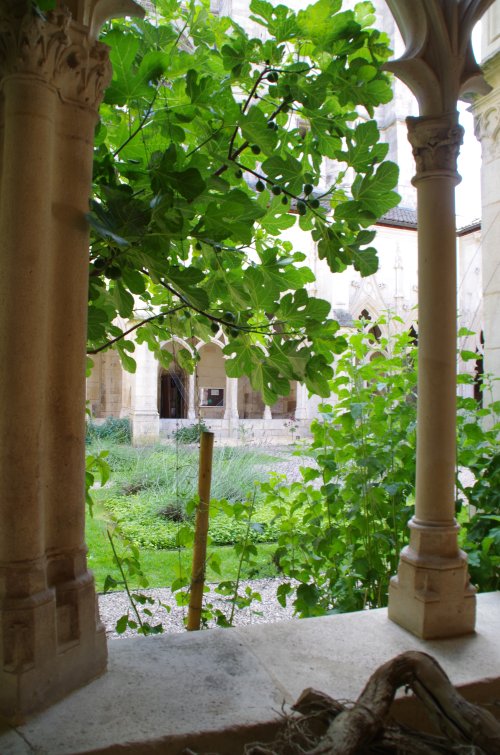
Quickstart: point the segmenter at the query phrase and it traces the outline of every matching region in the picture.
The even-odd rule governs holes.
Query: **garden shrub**
[[[129,418],[121,418],[107,417],[102,424],[98,424],[90,420],[87,422],[86,437],[86,443],[89,444],[96,441],[109,441],[114,443],[131,444],[131,428]]]
[[[485,409],[478,409],[475,400],[471,398],[459,399],[457,420],[459,444],[459,464],[473,472],[473,477],[467,485],[458,480],[459,496],[457,502],[458,519],[462,527],[460,534],[461,547],[468,553],[469,570],[472,582],[482,591],[492,591],[500,589],[500,449],[498,441],[500,428],[498,417],[500,410],[500,402],[493,402]]]
[[[194,534],[194,514],[195,498],[185,502],[182,507],[175,506],[175,516],[165,516],[165,508],[158,497],[152,497],[147,502],[139,496],[120,497],[109,498],[106,502],[106,507],[115,521],[119,523],[120,529],[130,541],[142,547],[161,549],[175,548],[190,545],[185,540],[189,533]],[[247,526],[247,518],[238,516],[238,505],[225,500],[212,499],[209,532],[210,541],[214,545],[230,545],[240,540],[245,533]],[[252,542],[275,542],[279,530],[273,523],[274,513],[271,508],[257,504],[248,538]]]
[[[188,528],[193,528],[193,502],[196,498],[199,456],[197,448],[162,446],[137,449],[111,445],[106,457],[112,472],[110,483],[105,491],[96,492],[96,496],[113,518],[121,523],[119,527],[134,544],[158,549],[177,547],[179,524],[185,522]],[[215,447],[213,462],[212,489],[213,498],[210,533],[213,544],[224,545],[236,542],[245,530],[246,520],[238,517],[238,505],[255,489],[255,481],[267,479],[269,467],[276,457],[258,451],[227,447]],[[277,537],[277,529],[271,523],[273,512],[258,499],[253,507],[254,517],[249,537],[252,542],[269,542]]]
[[[407,332],[389,338],[374,336],[373,324],[360,322],[357,331],[348,336],[348,349],[338,358],[331,386],[333,401],[320,406],[321,417],[312,423],[313,440],[310,453],[315,459],[319,469],[302,468],[302,481],[288,486],[278,475],[261,487],[275,514],[274,524],[279,530],[275,560],[284,575],[300,584],[284,583],[277,592],[283,605],[290,596],[299,615],[304,617],[387,605],[389,579],[397,570],[400,552],[408,537],[407,523],[413,513],[416,448],[416,346]],[[500,470],[498,439],[499,425],[494,423],[497,405],[481,410],[473,398],[458,397],[458,420],[457,467],[471,469],[476,481],[466,488],[457,483],[463,494],[456,504],[463,524],[462,545],[468,551],[472,578],[480,590],[496,589],[499,585],[500,537],[499,494]],[[473,375],[462,375],[459,383],[473,382]]]
[[[278,599],[283,605],[291,598],[300,617],[386,606],[389,580],[397,570],[400,552],[408,537],[407,524],[413,512],[416,446],[416,345],[407,332],[388,338],[375,336],[374,323],[360,323],[357,331],[348,336],[348,349],[338,357],[331,385],[332,402],[320,405],[320,417],[312,423],[313,440],[309,452],[316,466],[301,468],[302,481],[287,485],[285,476],[274,474],[265,482],[272,457],[236,448],[215,448],[209,537],[212,545],[234,544],[235,552],[248,567],[255,555],[255,543],[276,542],[274,562],[287,581],[278,587]],[[191,548],[194,539],[198,450],[178,447],[138,449],[112,445],[106,459],[116,476],[102,500],[129,543],[154,548]],[[461,546],[468,552],[471,578],[481,591],[500,588],[500,451],[498,443],[500,401],[482,410],[474,398],[457,397],[457,467],[474,473],[465,484],[458,479],[457,515],[461,524]],[[255,599],[239,592],[239,580],[232,586],[220,587],[243,602]],[[187,576],[183,575],[173,589],[185,589]],[[472,383],[473,375],[460,375],[459,383]]]
[[[178,428],[172,434],[173,439],[178,443],[187,444],[191,444],[199,442],[200,438],[202,432],[208,432],[209,430],[203,421],[200,421],[191,425]]]

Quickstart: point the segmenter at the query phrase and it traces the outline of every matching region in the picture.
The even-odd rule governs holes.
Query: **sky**
[[[481,188],[480,183],[481,147],[479,142],[474,135],[473,117],[467,104],[459,102],[460,121],[465,130],[464,140],[458,160],[458,169],[463,181],[457,186],[456,195],[457,224],[459,227],[481,217]],[[474,29],[472,37],[474,51],[476,60],[481,61],[481,22],[479,22]]]
[[[462,179],[456,190],[457,225],[460,227],[481,216],[480,168],[481,164],[481,145],[474,135],[473,117],[465,103],[459,103],[460,123],[465,128],[464,142],[461,148],[458,161],[458,169]]]

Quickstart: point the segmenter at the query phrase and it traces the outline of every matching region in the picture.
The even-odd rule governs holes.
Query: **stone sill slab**
[[[387,660],[406,650],[422,650],[435,656],[456,686],[472,701],[500,700],[500,592],[478,595],[477,632],[464,638],[423,642],[388,620],[386,609],[228,630],[216,629],[192,633],[110,641],[108,673],[16,729],[0,729],[0,754],[5,755],[81,755],[85,753],[149,755],[179,755],[186,746],[200,752],[215,751],[229,755],[241,752],[242,743],[270,737],[284,707],[295,701],[305,687],[312,686],[338,699],[356,699],[371,673]],[[406,698],[396,704],[406,721],[416,714]]]

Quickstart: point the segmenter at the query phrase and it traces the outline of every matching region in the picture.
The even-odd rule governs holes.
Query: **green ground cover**
[[[105,487],[93,489],[94,508],[93,516],[88,515],[86,536],[89,550],[89,565],[95,573],[98,590],[103,590],[107,574],[116,575],[117,570],[107,533],[117,522],[121,532],[134,544],[140,546],[140,563],[151,587],[170,585],[180,575],[189,574],[198,470],[198,448],[194,446],[158,446],[134,448],[129,445],[94,441],[88,450],[95,455],[104,449],[108,450],[107,460],[111,468],[111,478]],[[256,481],[266,480],[276,463],[287,459],[291,451],[265,452],[260,450],[222,447],[214,450],[211,521],[209,535],[211,541],[207,569],[207,580],[235,579],[241,561],[231,544],[247,538],[257,545],[250,567],[245,563],[242,578],[259,578],[277,575],[272,561],[277,533],[272,523],[273,510],[255,495]],[[252,512],[251,524],[247,534],[248,517],[235,516],[243,500]],[[121,536],[116,536],[115,544],[120,553],[126,553],[128,547]],[[140,586],[140,579],[131,576],[131,587]],[[211,561],[215,554],[219,563],[212,568]]]

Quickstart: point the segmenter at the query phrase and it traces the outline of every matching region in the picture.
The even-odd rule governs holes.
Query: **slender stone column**
[[[191,420],[196,419],[196,406],[195,402],[196,390],[196,374],[194,373],[188,375],[188,401],[187,418]]]
[[[133,404],[131,416],[132,422],[132,436],[134,444],[141,444],[154,442],[159,439],[158,385],[158,363],[153,353],[149,349],[146,343],[137,345],[134,355],[136,363],[135,381],[133,395]]]
[[[296,385],[296,401],[295,420],[305,420],[309,419],[309,413],[307,403],[307,388],[304,384],[298,383]]]
[[[99,101],[111,74],[106,47],[97,43],[89,30],[107,17],[135,6],[127,0],[68,0],[65,10],[58,9],[44,17],[32,11],[30,2],[3,0],[0,4],[0,256],[0,359],[5,368],[0,374],[0,715],[15,723],[103,672],[106,664],[105,634],[97,613],[93,578],[86,565],[84,537],[84,466],[85,352],[87,297],[88,233],[85,220],[91,179],[93,134]]]
[[[238,379],[226,377],[226,405],[224,413],[224,419],[229,420],[239,420],[238,403]]]
[[[457,538],[458,527],[454,517],[454,487],[456,456],[456,246],[454,189],[460,178],[455,167],[463,131],[456,113],[439,117],[408,118],[407,123],[418,172],[413,180],[418,196],[419,298],[419,341],[416,496],[415,514],[410,523],[410,545],[402,551],[398,574],[390,583],[389,617],[424,638],[470,632],[474,629],[475,613],[474,591],[469,585],[466,555],[458,549]]]
[[[270,406],[269,405],[265,405],[263,415],[263,419],[266,420],[271,420],[272,418],[272,411]]]
[[[421,116],[407,119],[410,140],[416,162],[417,173],[413,182],[417,188],[419,273],[419,352],[416,497],[415,514],[410,523],[410,544],[402,552],[397,576],[392,579],[389,592],[389,617],[424,639],[456,636],[473,631],[475,622],[475,595],[469,583],[466,556],[458,547],[454,507],[455,440],[456,428],[456,250],[454,188],[459,179],[456,162],[462,135],[456,112],[458,98],[487,89],[472,49],[471,34],[474,26],[493,0],[386,0],[407,45],[403,57],[386,65],[415,93]]]

